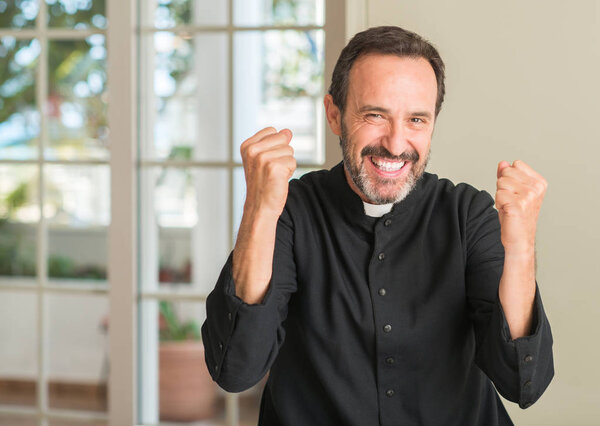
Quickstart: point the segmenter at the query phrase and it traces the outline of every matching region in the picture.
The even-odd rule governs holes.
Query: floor
[[[107,412],[107,397],[106,386],[57,383],[49,382],[49,408],[100,412]],[[37,404],[37,384],[32,381],[6,380],[0,379],[0,405],[30,407],[34,408]],[[240,426],[253,426],[257,424],[260,399],[260,391],[239,394]],[[161,422],[160,426],[225,426],[224,409],[224,399],[222,395],[218,400],[216,411],[217,415],[214,419],[203,421],[180,423],[169,423]],[[0,426],[39,426],[38,420],[17,416],[0,414]],[[103,421],[87,422],[64,420],[50,420],[47,426],[107,426]]]

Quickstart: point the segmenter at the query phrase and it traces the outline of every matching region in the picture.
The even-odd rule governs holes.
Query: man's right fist
[[[286,203],[288,190],[288,182],[296,168],[296,161],[293,155],[294,151],[290,144],[292,133],[289,129],[284,129],[278,132],[271,126],[260,131],[242,143],[240,150],[245,173],[246,185],[246,199],[243,212],[253,214],[258,212],[273,215],[278,218],[281,214]]]

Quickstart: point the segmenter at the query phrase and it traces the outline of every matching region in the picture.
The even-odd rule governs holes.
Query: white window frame
[[[65,283],[50,282],[48,278],[47,260],[48,256],[48,225],[43,213],[43,208],[45,201],[45,177],[42,169],[47,165],[87,166],[106,165],[112,163],[107,160],[54,160],[44,158],[44,148],[48,146],[48,120],[44,113],[48,92],[48,56],[49,42],[56,40],[82,40],[94,34],[108,35],[108,30],[91,28],[83,30],[75,29],[52,28],[47,26],[47,6],[44,0],[39,0],[39,9],[34,28],[20,29],[0,28],[0,37],[8,36],[20,40],[38,39],[40,46],[35,82],[36,88],[36,108],[40,115],[40,132],[38,137],[37,158],[22,160],[0,159],[0,165],[36,165],[38,170],[37,183],[39,188],[37,201],[40,212],[37,224],[36,265],[36,278],[0,277],[0,291],[4,290],[19,293],[27,292],[36,294],[37,327],[35,331],[37,335],[37,407],[0,406],[0,414],[15,416],[37,420],[39,424],[45,426],[52,420],[109,421],[108,411],[103,413],[89,412],[67,409],[53,409],[49,408],[48,379],[49,337],[47,299],[50,295],[109,295],[109,285],[81,281]]]
[[[204,302],[204,297],[189,295],[140,294],[138,289],[139,239],[138,208],[139,204],[138,175],[141,165],[138,153],[139,124],[138,87],[139,74],[138,45],[140,38],[138,0],[106,0],[108,30],[95,30],[54,29],[46,27],[47,7],[44,0],[39,0],[39,12],[35,29],[0,29],[0,36],[10,36],[20,39],[38,39],[42,47],[38,60],[38,69],[36,79],[36,101],[41,118],[38,159],[24,161],[0,160],[0,164],[26,164],[39,165],[38,185],[44,189],[43,164],[89,165],[108,164],[111,172],[111,222],[108,228],[108,286],[88,285],[66,286],[47,283],[47,226],[42,214],[38,225],[37,278],[26,281],[8,278],[0,280],[0,290],[35,293],[37,297],[38,330],[38,407],[28,408],[0,406],[0,414],[19,415],[38,420],[40,425],[46,425],[51,420],[107,421],[110,426],[135,425],[138,418],[138,304],[141,300],[164,299]],[[48,139],[46,118],[43,113],[48,87],[48,41],[58,39],[76,40],[85,38],[92,34],[102,34],[106,36],[107,56],[107,80],[109,99],[107,115],[110,132],[110,159],[106,161],[44,161],[43,151]],[[75,294],[108,294],[110,314],[109,346],[108,413],[79,412],[72,410],[53,410],[48,408],[47,377],[47,357],[48,345],[47,314],[44,305],[45,296],[52,293]],[[367,0],[327,0],[325,7],[325,79],[324,86],[326,91],[339,52],[350,35],[364,28],[366,23]],[[327,129],[325,136],[325,162],[318,167],[330,168],[341,158],[338,138]],[[237,396],[229,393],[226,404],[226,425],[238,425]],[[233,184],[232,171],[236,164],[230,148],[230,188]],[[232,113],[230,113],[230,147],[234,147]],[[38,202],[41,210],[44,203],[44,191],[40,189]],[[255,30],[279,29],[274,26],[251,28]],[[231,83],[229,109],[233,111]],[[240,29],[229,25],[228,32]],[[231,15],[233,0],[228,0]],[[230,35],[230,62],[232,55]],[[233,205],[230,195],[230,211]],[[230,212],[230,223],[234,215]]]

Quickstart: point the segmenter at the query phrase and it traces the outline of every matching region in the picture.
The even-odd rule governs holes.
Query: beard
[[[355,185],[372,204],[382,204],[397,203],[405,199],[415,186],[424,173],[429,159],[429,149],[426,156],[421,163],[419,154],[413,149],[408,150],[399,155],[393,155],[384,147],[380,145],[368,145],[361,150],[360,159],[356,158],[350,146],[344,126],[342,124],[342,135],[339,140],[342,148],[344,166]],[[408,161],[412,163],[411,169],[408,175],[401,179],[387,179],[379,176],[369,175],[364,164],[365,158],[371,156],[375,156],[395,161]]]

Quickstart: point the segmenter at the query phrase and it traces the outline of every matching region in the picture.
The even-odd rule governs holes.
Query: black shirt
[[[278,223],[272,279],[263,303],[250,305],[235,296],[230,255],[214,288],[207,300],[207,319],[202,328],[207,364],[214,380],[227,391],[238,392],[253,386],[270,370],[261,405],[259,425],[478,425],[487,426],[512,424],[495,390],[525,409],[538,399],[553,377],[552,335],[537,289],[532,334],[512,341],[497,294],[504,256],[497,213],[490,195],[465,184],[456,185],[427,172],[406,199],[394,205],[391,211],[380,218],[365,216],[362,200],[347,184],[341,163],[330,170],[310,173],[290,182],[288,201]]]

